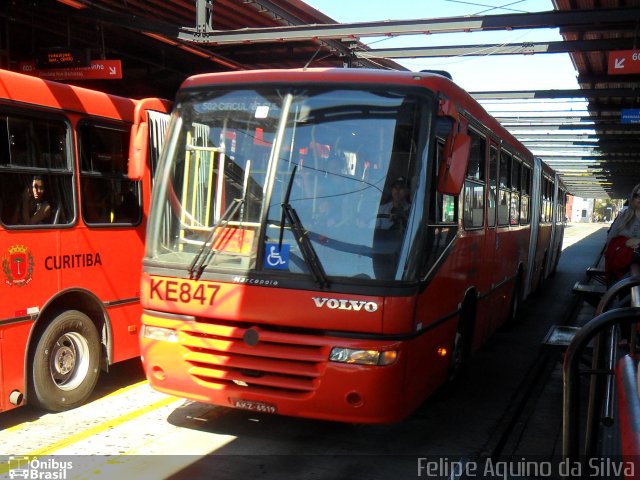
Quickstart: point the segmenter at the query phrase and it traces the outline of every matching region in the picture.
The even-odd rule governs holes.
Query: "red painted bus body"
[[[640,467],[639,455],[640,451],[640,394],[638,376],[638,355],[625,355],[617,361],[615,371],[615,381],[618,419],[616,423],[619,429],[619,444],[619,450],[615,452],[618,463],[623,469],[619,474],[620,478],[630,479],[637,478],[637,472]]]
[[[514,313],[519,303],[552,272],[558,257],[564,218],[555,221],[565,194],[554,172],[531,154],[463,90],[446,78],[435,74],[341,69],[257,71],[201,75],[187,79],[178,93],[154,188],[141,290],[143,308],[141,350],[146,373],[154,389],[203,402],[261,412],[358,423],[390,423],[406,417],[435,389],[460,374],[471,353]]]
[[[167,112],[170,104],[156,99],[138,101],[47,81],[7,71],[0,71],[0,117],[4,125],[0,134],[0,254],[2,261],[2,279],[0,288],[0,412],[28,402],[53,410],[62,410],[80,405],[91,393],[101,367],[139,355],[139,279],[151,185],[149,169],[139,183],[126,178],[131,126],[146,120],[146,108]],[[24,209],[33,199],[37,209],[49,203],[49,216],[39,219]],[[39,202],[32,192],[37,176],[44,185],[44,201]]]

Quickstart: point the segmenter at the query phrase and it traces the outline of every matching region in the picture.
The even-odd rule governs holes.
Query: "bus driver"
[[[402,229],[406,226],[410,205],[406,199],[406,181],[404,177],[398,177],[391,186],[391,197],[389,201],[381,205],[378,212],[376,224],[376,228],[387,229]]]

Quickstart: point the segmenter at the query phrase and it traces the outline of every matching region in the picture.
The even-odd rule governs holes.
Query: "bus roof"
[[[0,70],[0,98],[2,102],[37,105],[61,110],[87,113],[108,118],[132,118],[137,101],[130,99],[84,88],[42,79],[31,76],[5,70]]]

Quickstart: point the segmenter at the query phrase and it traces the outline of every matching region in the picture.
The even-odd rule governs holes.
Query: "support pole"
[[[209,33],[213,31],[212,25],[213,7],[213,0],[196,0],[196,31],[199,33]]]

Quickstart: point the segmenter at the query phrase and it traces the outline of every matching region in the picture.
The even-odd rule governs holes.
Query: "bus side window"
[[[81,176],[81,208],[84,221],[89,225],[136,224],[141,220],[141,205],[140,182],[129,180],[127,176],[127,162],[130,131],[123,126],[94,125],[84,122],[78,129]]]
[[[472,144],[470,152],[466,179],[464,185],[464,206],[463,223],[465,228],[481,228],[484,224],[485,171],[486,142],[483,136],[471,130],[469,132],[472,140]]]
[[[488,227],[495,227],[496,223],[496,208],[498,196],[497,190],[498,162],[498,148],[493,145],[490,146],[489,163],[489,177],[488,182],[489,186],[487,212]]]
[[[4,127],[0,135],[0,181],[2,188],[0,195],[0,218],[5,225],[23,226],[60,224],[72,219],[72,183],[73,178],[70,168],[68,150],[70,143],[68,124],[60,118],[33,118],[27,115],[9,114],[0,118]],[[16,174],[16,168],[21,172]]]
[[[510,211],[509,215],[510,221],[510,225],[518,225],[520,221],[520,209],[521,173],[522,164],[516,157],[512,157],[512,168],[511,185],[512,189],[511,196]]]
[[[437,180],[434,185],[435,197],[435,201],[431,202],[430,217],[438,224],[456,224],[458,220],[458,196],[447,195],[436,191],[435,185],[437,185]],[[436,159],[434,163],[435,173],[437,175],[439,166],[444,155],[444,148],[446,140],[451,131],[453,123],[449,117],[439,117],[436,126],[435,151]]]
[[[531,168],[527,165],[523,163],[522,168],[522,186],[521,207],[521,211],[520,218],[521,224],[525,225],[530,223],[530,206],[531,184]]]
[[[499,188],[498,195],[498,224],[501,226],[509,225],[509,214],[511,202],[510,190],[511,188],[511,155],[504,150],[500,152],[499,171],[499,179],[498,184]]]
[[[13,225],[16,209],[19,203],[19,200],[28,187],[22,182],[17,181],[16,174],[2,172],[0,175],[0,218],[3,224],[8,225]]]
[[[61,179],[51,175],[40,175],[0,173],[0,185],[2,185],[2,193],[1,197],[2,208],[1,219],[4,224],[17,226],[28,225],[49,225],[65,223],[67,216],[64,212],[69,210],[69,203],[64,195],[60,193]]]

